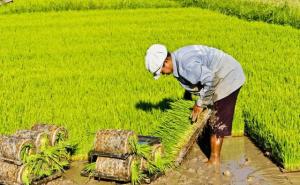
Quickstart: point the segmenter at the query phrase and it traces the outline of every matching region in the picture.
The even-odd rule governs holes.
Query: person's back
[[[172,58],[176,64],[176,68],[174,74],[175,78],[182,77],[190,82],[194,85],[196,85],[192,83],[198,80],[194,78],[200,78],[194,73],[198,74],[205,71],[200,71],[197,65],[201,65],[214,74],[214,85],[216,85],[213,97],[213,101],[219,100],[225,97],[230,94],[243,85],[245,81],[245,77],[241,66],[234,58],[220,50],[211,47],[200,45],[190,45],[178,49],[172,53]],[[179,80],[181,84],[185,89],[190,90],[186,83],[182,82],[182,80]],[[204,79],[206,74],[200,74]]]

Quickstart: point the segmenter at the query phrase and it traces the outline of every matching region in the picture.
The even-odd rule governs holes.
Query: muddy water
[[[230,138],[225,138],[223,145],[221,156],[222,163],[219,168],[207,167],[205,164],[206,157],[197,144],[195,144],[180,167],[167,172],[165,176],[161,177],[151,184],[154,185],[228,185],[300,185],[300,172],[290,173],[284,173],[280,172],[279,168],[275,165],[259,151],[247,137],[232,137]],[[79,176],[80,172],[86,162],[80,161],[72,164],[71,169],[66,172],[62,178],[47,184],[48,185],[66,185],[70,184],[87,185],[110,185],[115,184],[114,182],[102,181],[98,181]]]

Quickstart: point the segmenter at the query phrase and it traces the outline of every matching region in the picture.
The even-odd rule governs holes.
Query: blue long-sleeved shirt
[[[183,88],[199,96],[197,103],[198,106],[205,107],[229,95],[243,85],[245,81],[245,77],[241,66],[236,60],[229,55],[218,49],[200,45],[191,45],[179,49],[171,53],[172,60],[174,69],[173,72],[174,77],[179,81]]]

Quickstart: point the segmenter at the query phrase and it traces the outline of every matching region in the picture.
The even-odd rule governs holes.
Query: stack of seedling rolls
[[[131,181],[132,184],[136,184],[154,179],[169,168],[180,165],[189,150],[196,140],[201,134],[204,127],[212,111],[208,109],[206,109],[199,115],[197,121],[193,124],[189,118],[191,112],[190,108],[194,105],[194,101],[179,100],[170,104],[170,108],[164,114],[161,119],[161,124],[152,132],[151,136],[137,136],[133,131],[115,130],[101,130],[96,133],[96,136],[93,149],[90,153],[89,163],[82,172],[82,175],[89,176],[99,177],[103,179],[109,179],[121,181]],[[154,141],[159,137],[159,142]]]
[[[65,128],[54,125],[42,124],[38,124],[33,126],[31,130],[18,130],[12,135],[0,135],[0,183],[9,184],[31,184],[31,183],[48,177],[58,172],[61,172],[65,167],[69,165],[69,156],[66,150],[67,144],[63,141],[67,139],[67,132]]]
[[[6,136],[2,135],[1,137],[0,135],[0,182],[4,183],[5,184],[11,184],[15,183],[22,184],[24,179],[26,178],[28,171],[25,163],[29,157],[35,153],[36,149],[33,140],[25,138],[18,138],[15,136]]]
[[[96,134],[93,150],[89,154],[89,163],[81,173],[87,177],[87,173],[92,176],[104,179],[127,182],[131,181],[133,185],[139,183],[151,175],[160,171],[159,167],[155,165],[163,153],[163,150],[159,138],[143,136],[138,136],[132,131],[107,129],[98,131]],[[157,140],[154,142],[150,141]]]

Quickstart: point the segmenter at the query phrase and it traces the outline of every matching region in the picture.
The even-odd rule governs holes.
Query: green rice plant
[[[178,156],[179,152],[182,148],[184,144],[188,141],[188,139],[194,131],[194,126],[191,122],[189,118],[191,112],[191,108],[195,102],[189,101],[179,100],[171,104],[171,108],[165,113],[162,119],[162,123],[153,133],[153,135],[157,136],[162,138],[162,142],[165,150],[165,157],[166,163],[158,164],[158,166],[164,166],[171,167],[175,161]],[[160,159],[157,163],[163,163]]]
[[[223,15],[212,11],[195,8],[169,8],[165,9],[155,9],[75,11],[0,15],[0,85],[0,134],[11,134],[17,130],[31,127],[35,122],[50,122],[61,123],[70,133],[70,141],[76,141],[80,137],[78,155],[85,155],[92,147],[95,132],[100,129],[114,128],[132,130],[143,135],[151,135],[162,123],[161,119],[169,107],[169,102],[182,98],[184,90],[172,76],[154,80],[144,67],[144,54],[149,45],[156,43],[164,43],[171,51],[189,44],[202,44],[218,48],[230,54],[240,62],[243,67],[247,80],[238,97],[233,133],[243,134],[245,120],[251,137],[260,136],[259,142],[265,147],[271,148],[284,165],[294,169],[299,168],[299,147],[296,147],[300,125],[299,118],[299,95],[298,91],[299,81],[299,30],[288,26],[271,25],[260,22],[250,22]],[[191,110],[185,110],[187,116]]]
[[[43,136],[40,140],[40,147],[39,145],[40,149],[41,150],[46,150],[50,145],[50,141],[47,134]]]
[[[300,29],[300,1],[298,0],[237,0],[213,0],[215,1],[207,0],[176,0],[183,4],[183,6],[197,6],[203,8],[219,11],[220,12],[229,15],[237,16],[237,17],[251,21],[264,21],[270,23],[285,25],[290,25],[296,28]]]
[[[91,162],[93,163],[89,163],[84,166],[83,171],[84,171],[89,174],[89,177],[93,177],[94,175],[94,173],[96,169],[96,162]]]
[[[137,139],[132,139],[130,142],[134,152],[137,156],[145,158],[147,162],[147,171],[152,174],[159,172],[163,172],[167,169],[173,166],[175,161],[178,156],[179,152],[182,148],[188,141],[188,140],[193,133],[195,125],[192,125],[189,117],[191,108],[194,102],[190,101],[179,100],[170,104],[170,109],[164,113],[162,120],[161,118],[162,124],[151,134],[162,138],[162,142],[165,149],[165,155],[161,157],[161,153],[157,152],[152,160],[151,153],[151,146],[144,144],[139,144]],[[134,180],[138,175],[142,173],[142,171],[138,171],[140,164],[138,164],[138,167],[133,167]]]
[[[130,169],[131,171],[131,184],[133,185],[137,185],[141,183],[143,178],[147,177],[146,176],[143,172],[141,168],[141,164],[139,159],[137,158],[136,158],[132,161]]]
[[[61,143],[52,147],[48,147],[42,148],[40,152],[36,154],[32,155],[29,156],[24,164],[25,164],[26,168],[23,174],[22,179],[25,184],[31,184],[32,181],[41,179],[43,178],[51,175],[58,172],[63,172],[65,168],[69,166],[70,162],[70,155],[65,148],[69,147],[65,144]]]
[[[22,13],[27,12],[41,12],[58,11],[81,10],[105,9],[122,9],[129,8],[133,9],[138,8],[157,8],[178,7],[181,5],[175,1],[169,0],[153,0],[149,1],[145,0],[59,0],[61,1],[53,0],[14,0],[14,3],[9,4],[0,8],[0,14]]]
[[[32,178],[31,180],[32,174],[31,176],[30,171],[28,167],[25,167],[25,168],[22,175],[21,179],[24,184],[26,185],[30,185],[32,181]]]
[[[31,144],[27,144],[21,149],[20,154],[21,152],[21,161],[25,162],[27,161],[29,156],[32,155],[32,148],[35,147]]]
[[[146,144],[139,144],[138,139],[137,137],[133,137],[129,138],[129,143],[132,150],[134,154],[140,157],[142,157],[146,159],[150,159],[151,151],[152,150],[150,145]]]
[[[156,161],[153,160],[151,154],[152,156],[152,148],[150,145],[146,144],[141,144],[139,143],[137,138],[135,137],[133,137],[129,139],[129,143],[135,156],[137,156],[138,160],[136,160],[132,166],[131,170],[135,170],[131,173],[133,173],[132,182],[138,183],[141,179],[143,175],[143,170],[141,170],[142,167],[146,168],[145,171],[147,171],[151,174],[155,173],[155,172],[163,170],[158,168],[160,167],[156,166]],[[141,164],[141,162],[137,162],[141,160],[142,159],[144,160],[146,164]],[[146,165],[144,166],[141,165]]]

